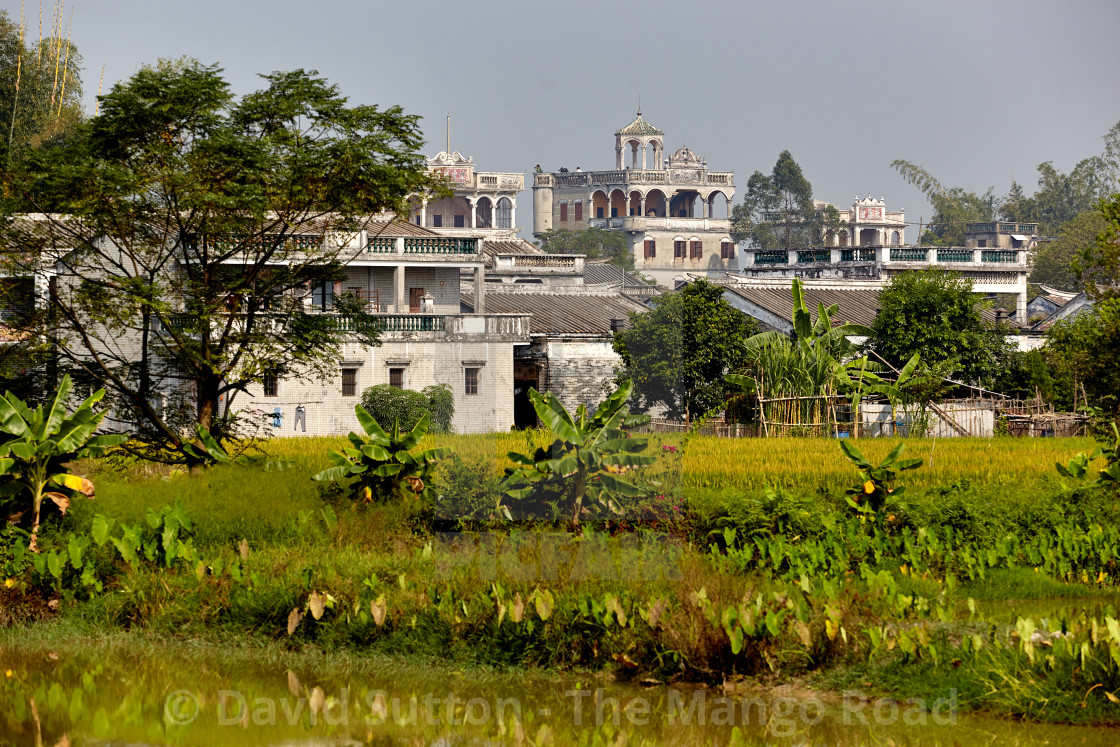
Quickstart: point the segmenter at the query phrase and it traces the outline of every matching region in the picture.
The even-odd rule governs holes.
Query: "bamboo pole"
[[[14,132],[14,127],[17,114],[17,109],[21,78],[22,56],[24,49],[24,2],[21,0],[19,43],[17,54],[17,74],[15,82],[15,89],[13,99],[13,106],[10,125],[8,151],[8,162],[11,163],[11,155]]]
[[[73,8],[68,29],[66,47],[66,54],[63,66],[63,75],[62,86],[59,98],[58,110],[56,116],[60,118],[62,105],[64,99],[68,74],[68,61],[71,48],[72,23],[73,17]]]

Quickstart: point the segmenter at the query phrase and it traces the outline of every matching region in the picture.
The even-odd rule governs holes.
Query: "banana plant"
[[[64,466],[78,457],[98,456],[107,448],[128,440],[124,434],[94,435],[104,416],[103,412],[95,412],[93,406],[103,398],[105,390],[98,390],[85,400],[73,413],[67,414],[67,405],[72,389],[71,378],[66,374],[50,402],[32,409],[10,391],[0,398],[0,505],[9,511],[8,522],[15,524],[30,510],[32,522],[30,549],[36,551],[42,501],[49,498],[65,514],[74,494],[94,497],[94,486],[88,479],[69,473]]]
[[[365,409],[357,404],[355,411],[359,423],[365,432],[364,436],[352,432],[347,436],[353,446],[340,451],[330,450],[329,457],[334,466],[313,475],[312,479],[319,481],[331,481],[358,478],[350,485],[352,496],[369,502],[375,500],[385,502],[392,498],[431,496],[430,473],[436,463],[451,453],[450,447],[437,447],[417,452],[410,451],[418,445],[429,429],[429,415],[423,415],[410,432],[401,435],[398,422],[388,434]]]
[[[645,453],[649,439],[631,435],[627,430],[650,421],[648,416],[631,414],[625,404],[633,389],[632,381],[627,380],[601,403],[591,416],[581,404],[573,418],[554,394],[529,389],[529,397],[541,422],[550,428],[556,439],[548,449],[541,448],[530,454],[510,452],[509,457],[517,466],[506,470],[506,478],[502,484],[504,498],[521,504],[521,508],[539,509],[553,507],[577,526],[587,507],[620,513],[620,497],[642,495],[642,489],[621,477],[622,473],[654,463],[655,457]],[[504,512],[510,516],[507,505]]]
[[[896,500],[904,493],[904,487],[894,487],[899,472],[919,468],[923,464],[921,459],[899,460],[906,444],[900,442],[879,465],[873,465],[867,461],[859,450],[848,441],[840,441],[840,447],[844,454],[860,471],[861,483],[847,490],[847,503],[859,513],[872,514],[881,521],[885,509],[889,500]]]

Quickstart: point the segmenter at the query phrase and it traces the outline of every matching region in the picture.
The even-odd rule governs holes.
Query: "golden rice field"
[[[802,438],[766,439],[751,438],[735,439],[699,436],[690,440],[680,461],[667,455],[665,466],[680,464],[683,486],[757,488],[767,484],[806,488],[846,486],[852,481],[853,469],[843,456],[835,440]],[[905,483],[918,487],[943,485],[964,480],[980,484],[1009,484],[1056,479],[1055,462],[1065,462],[1079,451],[1091,452],[1096,446],[1090,438],[976,438],[908,439],[904,456],[923,459],[923,468],[907,473]],[[465,460],[492,460],[496,472],[512,464],[506,456],[510,451],[527,452],[551,442],[550,433],[541,430],[498,434],[428,436],[423,446],[448,445]],[[345,446],[345,437],[299,437],[271,440],[266,448],[269,453],[315,470],[327,465],[326,450]],[[878,462],[898,443],[899,439],[861,439],[854,441],[870,461]],[[681,437],[654,435],[651,448],[660,450],[662,445],[680,445]]]

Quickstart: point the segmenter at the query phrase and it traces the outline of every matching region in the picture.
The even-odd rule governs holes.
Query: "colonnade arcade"
[[[429,203],[425,200],[419,202],[413,201],[411,208],[413,220],[417,225],[434,228],[510,229],[516,226],[515,212],[517,207],[511,198],[503,196],[496,199],[484,195],[475,197],[457,196]]]
[[[731,219],[732,199],[724,191],[717,189],[708,190],[686,189],[674,190],[667,195],[663,189],[655,188],[644,191],[633,189],[628,194],[622,189],[616,188],[612,190],[595,190],[589,200],[591,208],[590,218],[605,218],[629,216],[694,218],[715,218],[715,209],[718,198],[722,197],[724,204],[723,217]]]

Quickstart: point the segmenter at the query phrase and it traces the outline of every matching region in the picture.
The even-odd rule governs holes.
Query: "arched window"
[[[841,229],[839,236],[839,246],[844,247],[848,246],[848,234],[847,230]]]
[[[496,228],[507,229],[512,228],[512,201],[506,197],[501,197],[497,203],[496,218]]]
[[[893,231],[891,237],[891,245],[896,247],[900,245],[901,237],[899,231]]]

